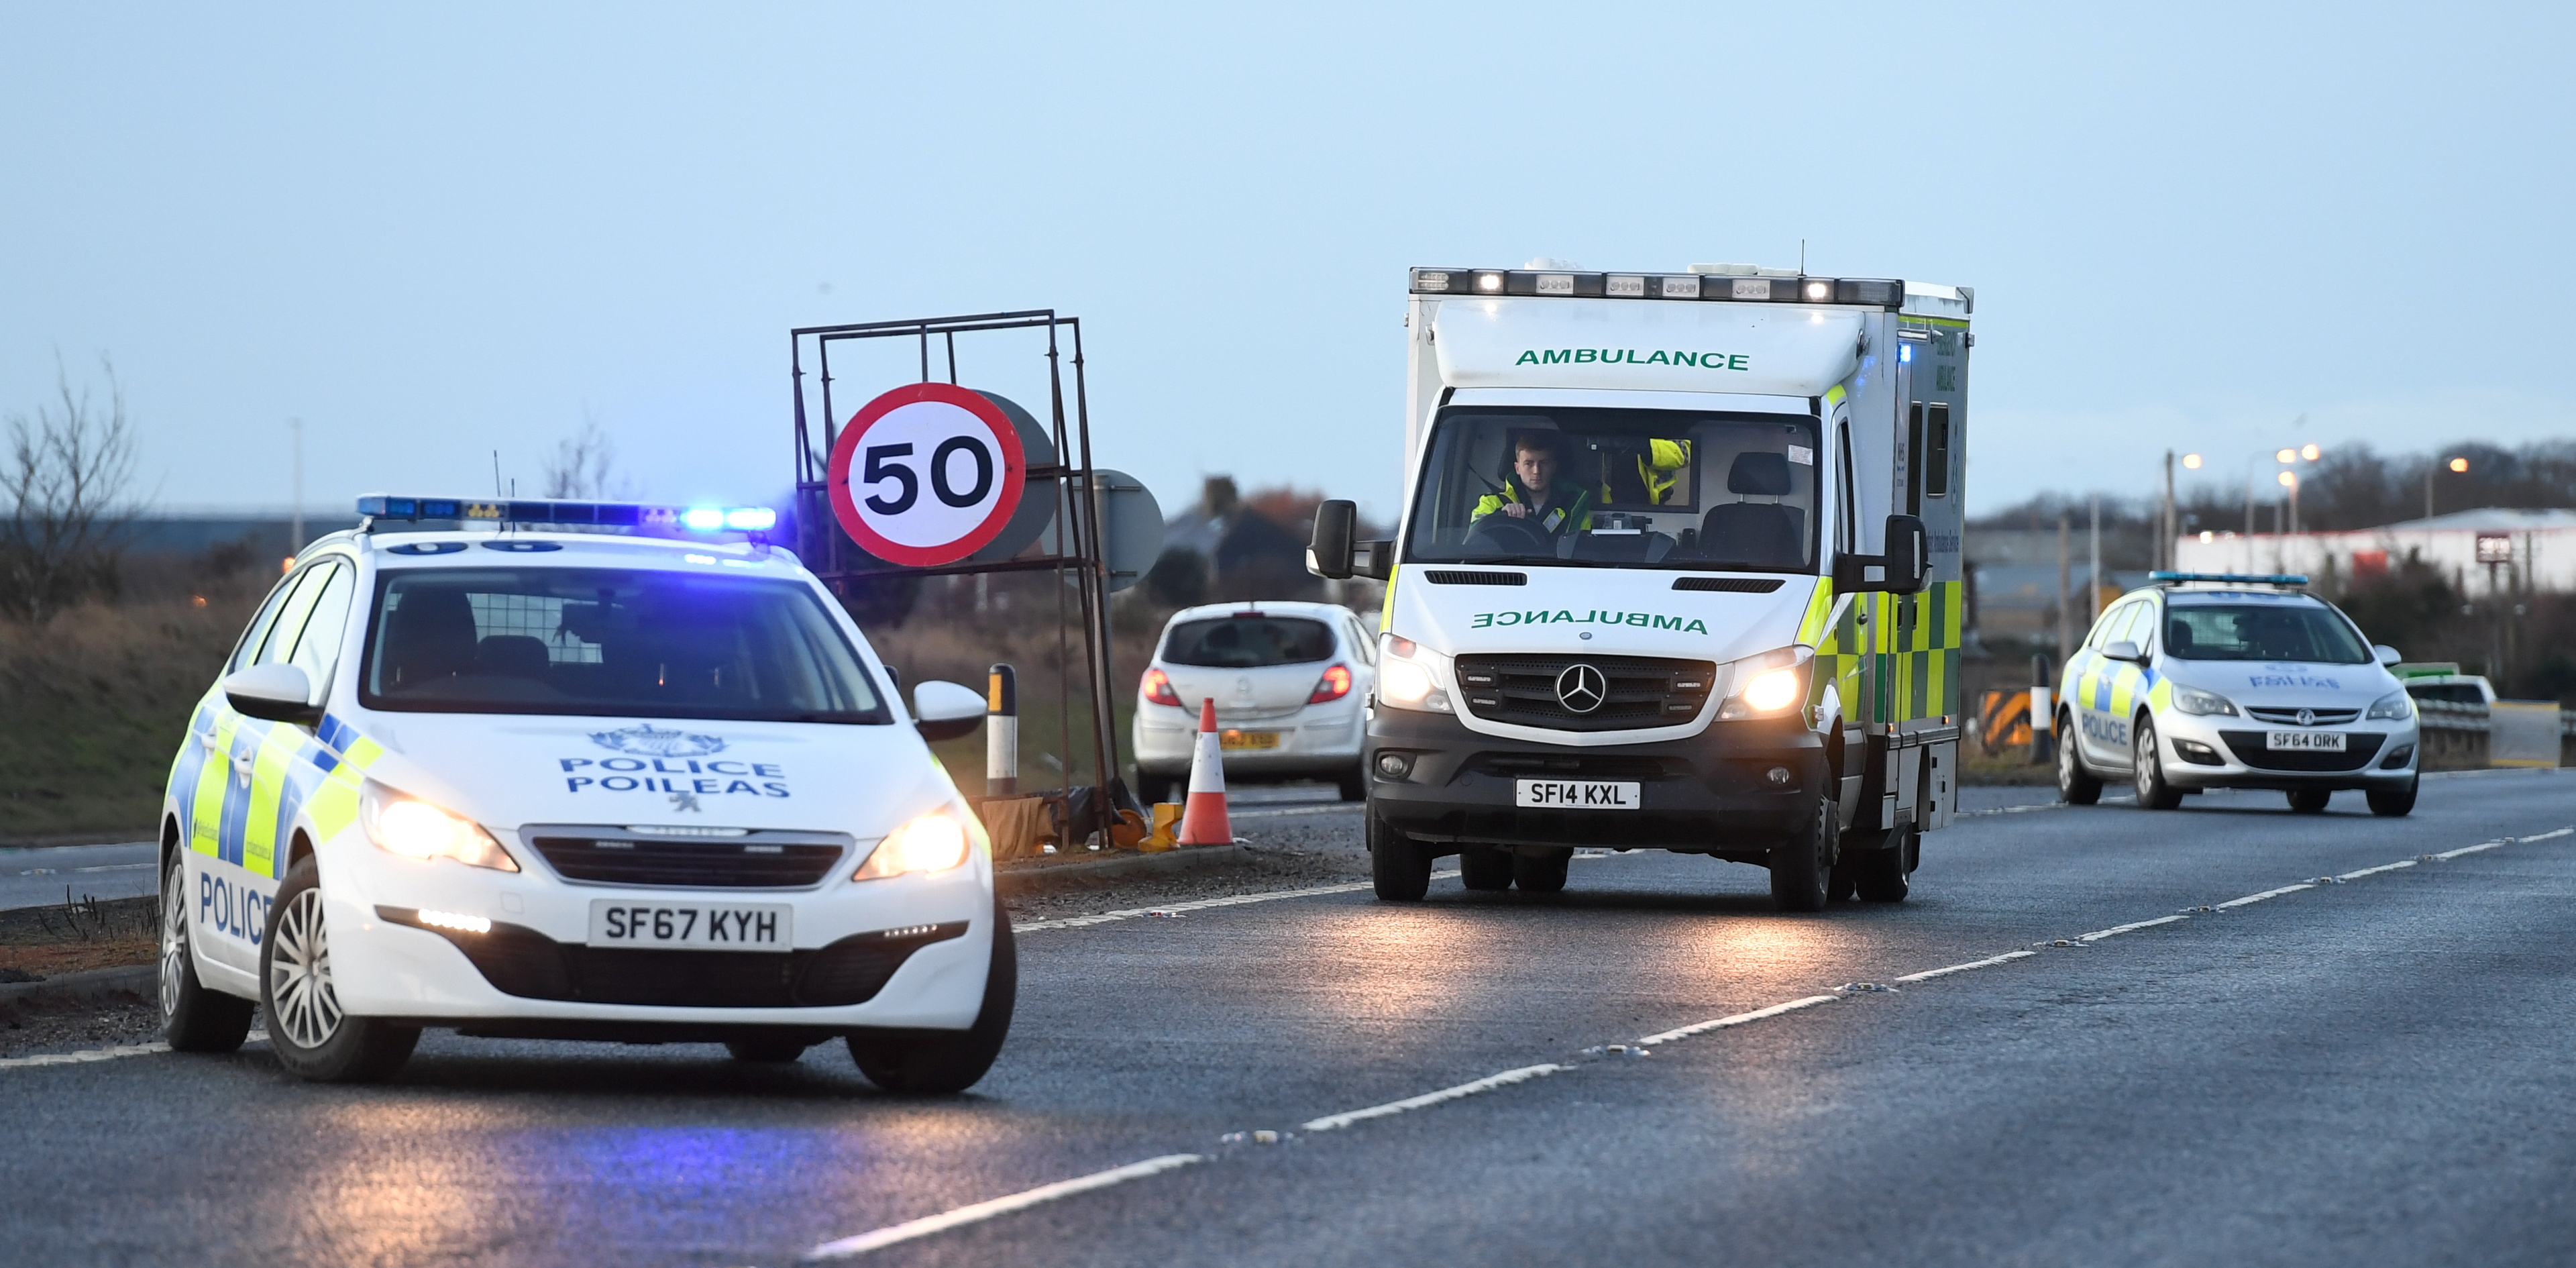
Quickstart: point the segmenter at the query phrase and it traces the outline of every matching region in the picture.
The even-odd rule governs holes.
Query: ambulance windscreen
[[[1817,560],[1819,444],[1815,420],[1802,416],[1641,409],[1478,406],[1444,408],[1436,422],[1428,461],[1419,482],[1406,559],[1418,562],[1506,562],[1813,574]]]
[[[362,702],[371,710],[578,715],[885,724],[892,718],[858,655],[811,591],[793,583],[661,571],[563,568],[390,569],[383,573],[368,635]]]

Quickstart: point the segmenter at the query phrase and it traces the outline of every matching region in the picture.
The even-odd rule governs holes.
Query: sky
[[[1867,276],[1973,285],[1978,295],[1967,436],[1969,508],[1995,510],[2039,492],[2149,494],[2167,449],[2208,453],[2204,477],[2232,485],[2294,443],[2414,450],[2449,441],[2576,437],[2576,402],[2553,304],[2576,294],[2569,224],[2576,84],[2561,62],[2576,25],[2566,6],[1356,5],[1110,7],[947,5],[0,6],[0,414],[26,415],[111,357],[139,435],[140,490],[164,507],[282,508],[293,497],[288,419],[303,420],[305,504],[340,510],[359,492],[482,493],[500,471],[531,494],[555,445],[595,421],[636,494],[664,501],[775,500],[793,479],[787,331],[796,326],[1046,307],[1081,318],[1096,455],[1179,508],[1207,475],[1322,489],[1389,516],[1401,489],[1405,268],[1569,259],[1594,269],[1665,270],[1729,260]],[[961,377],[1042,408],[1043,363],[1029,341],[962,349]],[[840,414],[904,378],[899,358],[876,357],[835,387]]]

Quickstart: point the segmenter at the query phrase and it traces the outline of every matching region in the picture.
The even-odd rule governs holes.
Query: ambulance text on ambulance
[[[1504,627],[1558,623],[1615,625],[1703,634],[1710,632],[1700,619],[1635,612],[1606,611],[1595,609],[1580,617],[1567,610],[1502,611],[1475,614],[1471,623],[1472,628]]]
[[[1576,348],[1569,349],[1525,350],[1516,361],[1515,365],[1601,364],[1661,365],[1687,366],[1706,369],[1750,372],[1749,355],[1712,352],[1655,351],[1642,355],[1636,349],[1608,349]]]

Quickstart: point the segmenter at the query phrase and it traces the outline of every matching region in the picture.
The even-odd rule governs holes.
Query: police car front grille
[[[521,998],[664,1007],[751,1008],[846,1006],[870,1001],[913,954],[926,946],[964,936],[969,922],[956,921],[852,935],[820,948],[778,953],[610,948],[557,942],[526,926],[496,922],[488,932],[478,933],[428,926],[381,906],[379,914],[442,936],[456,946],[495,989]]]
[[[2385,739],[2384,734],[2372,732],[2349,732],[2346,739],[2347,749],[2341,753],[2309,750],[2268,750],[2265,731],[2221,731],[2220,735],[2242,764],[2256,769],[2292,772],[2339,772],[2359,770],[2378,752]]]
[[[2312,719],[2303,723],[2299,716],[2301,710],[2294,708],[2249,708],[2245,711],[2255,720],[2274,724],[2327,726],[2350,724],[2360,715],[2358,709],[2311,709]]]
[[[1476,718],[1555,730],[1593,732],[1677,725],[1696,717],[1708,698],[1716,666],[1708,661],[1653,658],[1531,655],[1478,655],[1457,657],[1456,668],[1466,707]],[[1557,692],[1558,677],[1578,662],[1599,669],[1608,683],[1604,701],[1598,708],[1582,713],[1566,708]]]
[[[687,839],[657,838],[629,831],[597,828],[526,829],[528,842],[559,875],[570,881],[643,887],[738,888],[804,888],[825,880],[847,853],[846,839],[811,833],[752,832],[741,836]]]

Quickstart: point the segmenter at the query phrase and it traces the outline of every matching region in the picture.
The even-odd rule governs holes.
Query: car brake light
[[[1142,684],[1143,693],[1149,702],[1174,707],[1184,707],[1164,670],[1157,668],[1149,668],[1143,677]]]
[[[1324,703],[1342,698],[1351,691],[1353,683],[1352,672],[1343,664],[1334,664],[1325,671],[1310,695],[1308,703]]]

